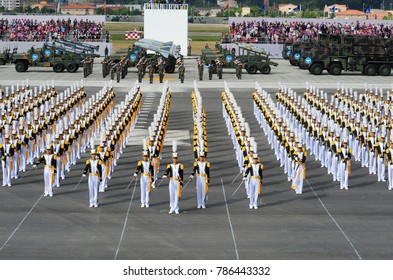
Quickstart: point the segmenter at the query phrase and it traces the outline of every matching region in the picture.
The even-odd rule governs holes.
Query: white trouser
[[[298,194],[302,193],[303,189],[303,172],[304,170],[303,165],[299,164],[296,164],[295,169],[295,176],[292,182],[292,186],[296,187],[295,192],[296,190],[296,194]]]
[[[258,205],[258,193],[260,186],[260,179],[258,178],[250,178],[249,183],[249,194],[250,192],[249,205],[251,207],[257,207]]]
[[[361,147],[361,167],[369,167],[368,154],[368,148],[366,147]]]
[[[94,205],[94,206],[98,205],[98,192],[99,178],[98,176],[90,175],[89,176],[88,182],[89,188],[89,201],[90,205]]]
[[[99,190],[102,191],[104,191],[107,187],[106,169],[106,164],[102,164],[101,166],[102,170],[102,181],[101,181]]]
[[[325,167],[326,165],[326,157],[325,146],[323,145],[321,145],[319,151],[319,158],[321,162],[321,167]]]
[[[393,189],[393,164],[388,164],[388,189],[391,190]]]
[[[19,152],[17,151],[15,151],[13,158],[13,168],[11,173],[11,177],[16,178],[18,177],[18,156]]]
[[[61,162],[61,157],[57,157],[56,160],[56,165],[57,173],[55,175],[55,180],[54,184],[56,187],[60,187],[60,178]]]
[[[33,164],[34,155],[34,151],[33,140],[30,140],[28,143],[28,155],[27,164]]]
[[[22,146],[20,152],[20,162],[19,171],[23,171],[23,173],[26,169],[26,146]]]
[[[341,161],[338,163],[340,164],[340,168],[341,172],[340,173],[341,177],[340,182],[340,189],[348,189],[348,164]]]
[[[52,178],[52,168],[48,167],[45,167],[44,170],[44,179],[45,187],[44,191],[45,195],[53,195],[52,187],[53,183]]]
[[[197,201],[198,207],[201,206],[205,206],[205,199],[206,195],[205,190],[205,185],[207,182],[207,177],[201,176],[197,176],[196,181],[197,197]]]
[[[148,205],[149,203],[149,190],[150,176],[141,175],[140,179],[141,197],[141,205]]]
[[[331,167],[331,171],[333,175],[333,180],[336,181],[338,180],[337,171],[338,158],[332,153],[332,160]]]
[[[369,155],[369,173],[372,174],[376,174],[376,157],[374,152],[370,152]]]
[[[11,174],[10,157],[6,157],[5,160],[2,160],[3,179],[3,186],[8,185],[10,186],[11,184]]]
[[[385,160],[383,156],[382,158],[378,156],[378,171],[377,169],[378,177],[378,181],[384,181],[385,179]]]
[[[169,185],[170,204],[170,210],[174,211],[178,211],[179,210],[178,201],[179,201],[178,192],[180,187],[180,182],[175,180],[170,180]]]

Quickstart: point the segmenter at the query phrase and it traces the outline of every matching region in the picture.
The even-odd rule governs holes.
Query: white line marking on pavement
[[[325,206],[324,204],[317,194],[314,190],[313,188],[307,179],[306,180],[306,181],[314,194],[317,198],[318,199],[322,206],[333,221],[341,232],[346,239],[349,243],[350,245],[353,249],[359,259],[359,260],[363,260],[362,259],[358,252],[349,238],[342,229],[337,222],[333,217]]]
[[[227,214],[230,227],[232,235],[234,245],[235,249],[236,255],[237,260],[239,260],[239,256],[237,247],[236,240],[232,224],[229,212],[228,205],[227,203],[225,190],[222,178],[221,177],[221,182],[223,193],[226,209]]]
[[[116,260],[122,241],[125,231],[125,230],[127,223],[131,207],[134,195],[136,188],[137,181],[136,179],[134,186],[134,187],[130,201],[129,206],[127,212],[127,214],[124,223],[121,235],[117,249],[115,255],[114,260]]]
[[[32,207],[28,213],[27,213],[19,224],[12,233],[6,241],[2,246],[0,249],[0,252],[4,249],[7,244],[11,239],[13,236],[23,223],[31,212],[32,212],[35,207],[41,199],[43,196],[43,194],[42,194]]]

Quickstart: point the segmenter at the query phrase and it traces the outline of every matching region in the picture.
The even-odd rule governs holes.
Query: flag
[[[301,11],[301,5],[299,4],[295,9],[294,7],[293,12],[296,12]]]
[[[371,6],[370,5],[363,11],[366,13],[371,13]]]
[[[330,12],[333,13],[335,12],[335,6],[333,6],[330,8]]]
[[[258,13],[260,13],[264,11],[265,11],[266,7],[266,5],[264,5],[259,9]]]

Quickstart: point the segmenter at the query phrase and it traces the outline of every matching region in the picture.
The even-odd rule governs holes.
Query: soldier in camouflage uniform
[[[242,77],[242,64],[240,60],[236,59],[234,63],[235,63],[236,67],[236,77],[239,79],[243,78]]]
[[[212,68],[214,68],[213,61],[210,61],[209,66],[208,64],[208,68],[209,80],[212,80],[213,72],[214,69]]]
[[[221,59],[216,59],[217,71],[217,75],[219,79],[222,79],[223,69],[223,61],[222,63]]]
[[[199,79],[200,80],[202,81],[203,79],[203,71],[204,67],[203,60],[199,58],[197,60],[198,73]]]
[[[154,63],[152,60],[148,67],[149,75],[149,79],[151,85],[153,82],[155,68],[154,70]]]
[[[115,67],[116,65],[113,61],[110,65],[110,68],[111,80],[114,80],[115,74],[115,69],[116,71]]]
[[[179,71],[179,78],[182,84],[183,82],[184,84],[185,71],[184,60],[182,60],[184,59],[180,60],[178,69]]]
[[[159,59],[157,64],[158,66],[159,78],[161,84],[163,82],[164,74],[165,65],[162,59]]]
[[[116,71],[117,83],[119,83],[120,82],[122,67],[121,61],[117,63],[116,66]]]

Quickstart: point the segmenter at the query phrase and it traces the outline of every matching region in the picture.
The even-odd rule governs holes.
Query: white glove
[[[139,174],[135,173],[134,172],[133,177],[137,177],[138,175]]]
[[[86,174],[83,174],[82,177],[86,177]]]
[[[242,180],[245,181],[248,179],[245,177],[244,176]]]
[[[191,174],[189,178],[192,179],[195,177],[192,175]]]
[[[162,178],[167,178],[167,176],[165,175],[163,175]]]
[[[34,165],[31,167],[36,168],[37,168],[37,165]]]

